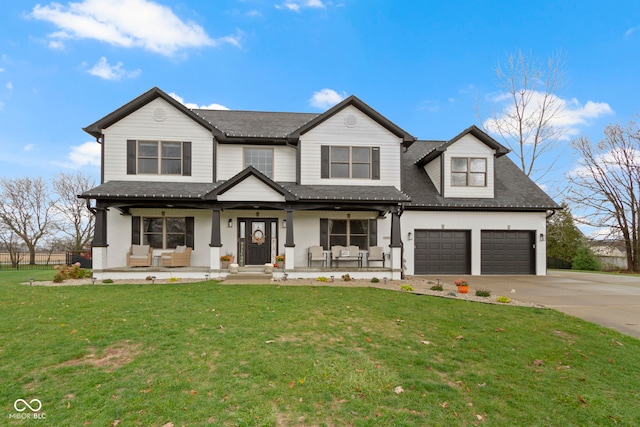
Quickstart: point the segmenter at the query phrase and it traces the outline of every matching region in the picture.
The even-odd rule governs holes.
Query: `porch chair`
[[[183,246],[177,246],[174,252],[169,252],[161,254],[161,266],[168,267],[183,267],[190,266],[190,260],[192,249],[191,247]]]
[[[340,261],[355,261],[358,263],[358,267],[362,267],[362,257],[359,251],[359,246],[350,246],[346,247],[338,245],[331,247],[331,254],[332,266],[334,260],[338,266]]]
[[[147,267],[151,266],[152,262],[152,250],[150,245],[132,245],[127,255],[127,267]]]
[[[326,258],[322,246],[310,246],[308,250],[308,266],[311,267],[314,261],[321,262],[323,267],[327,266],[326,265]]]
[[[370,266],[371,261],[376,262],[382,262],[382,266],[384,269],[385,263],[385,255],[383,251],[383,247],[377,246],[370,246],[369,249],[367,260],[367,265]]]

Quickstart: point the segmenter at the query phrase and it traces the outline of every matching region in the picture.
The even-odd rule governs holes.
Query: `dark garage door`
[[[535,274],[535,243],[534,239],[535,233],[531,231],[508,231],[486,230],[481,232],[481,274]]]
[[[444,230],[415,230],[415,263],[414,261],[415,274],[470,274],[470,231]]]

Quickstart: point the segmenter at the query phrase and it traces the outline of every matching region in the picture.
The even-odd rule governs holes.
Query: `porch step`
[[[272,274],[268,274],[261,272],[250,272],[245,271],[235,274],[230,274],[224,279],[223,284],[271,284]]]

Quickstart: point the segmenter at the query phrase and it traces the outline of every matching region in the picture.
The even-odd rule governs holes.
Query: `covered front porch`
[[[95,237],[93,243],[94,275],[98,278],[142,278],[152,273],[157,277],[223,278],[239,269],[271,269],[274,277],[310,278],[348,275],[359,278],[386,277],[400,280],[402,273],[402,244],[400,232],[400,215],[407,196],[392,186],[339,186],[317,185],[311,186],[274,182],[251,166],[232,179],[211,184],[178,185],[174,183],[138,182],[108,182],[83,194],[88,201],[95,200],[95,205],[91,207],[96,217]],[[168,267],[162,260],[186,247],[190,251],[189,264]],[[148,251],[148,259],[133,268],[125,256],[135,247]]]

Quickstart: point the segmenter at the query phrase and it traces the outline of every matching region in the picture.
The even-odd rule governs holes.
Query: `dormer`
[[[441,196],[449,198],[494,198],[495,164],[495,159],[508,153],[508,149],[500,144],[476,126],[472,126],[461,133],[451,140],[436,147],[417,161],[416,165],[423,167]]]

